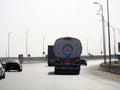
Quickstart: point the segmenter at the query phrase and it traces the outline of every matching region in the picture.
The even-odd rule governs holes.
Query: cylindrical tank
[[[76,38],[70,37],[62,37],[64,38],[60,38],[55,41],[54,46],[54,53],[56,57],[63,58],[76,58],[81,56],[82,50],[82,45],[80,40]]]

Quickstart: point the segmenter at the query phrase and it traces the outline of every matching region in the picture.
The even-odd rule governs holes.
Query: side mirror
[[[84,59],[80,59],[81,66],[82,65],[87,66],[87,61]]]

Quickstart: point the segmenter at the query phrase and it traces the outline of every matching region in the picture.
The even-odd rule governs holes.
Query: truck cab
[[[48,62],[48,66],[54,66],[55,64],[55,59],[54,50],[53,52],[54,45],[48,45],[48,57],[47,58]]]

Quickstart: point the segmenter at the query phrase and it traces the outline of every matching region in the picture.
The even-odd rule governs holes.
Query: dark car
[[[82,58],[80,60],[81,65],[83,65],[87,66],[87,62],[86,59]]]
[[[8,59],[5,66],[5,71],[14,70],[18,70],[19,72],[22,71],[22,63],[21,65],[20,60],[16,59]]]
[[[4,66],[0,60],[0,79],[4,79],[5,77],[5,70]]]

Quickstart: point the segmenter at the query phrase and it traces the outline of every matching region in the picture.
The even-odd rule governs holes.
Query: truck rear
[[[58,74],[56,73],[67,71],[67,72],[70,71],[75,72],[73,73],[79,74],[80,70],[80,58],[82,51],[82,46],[80,40],[75,38],[69,37],[62,37],[64,38],[60,38],[55,41],[54,46],[55,62],[55,73]]]

